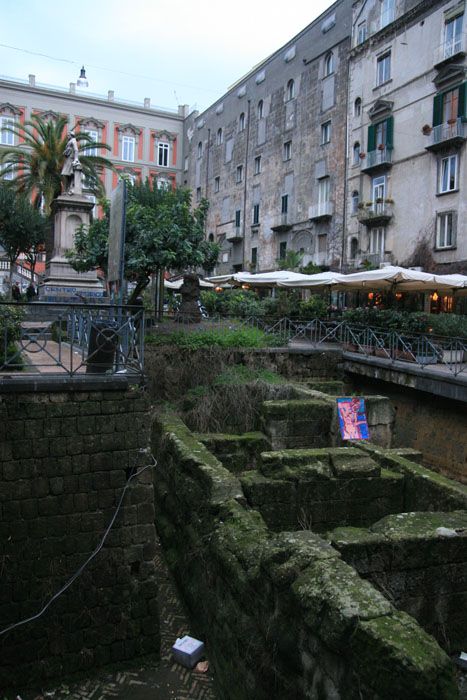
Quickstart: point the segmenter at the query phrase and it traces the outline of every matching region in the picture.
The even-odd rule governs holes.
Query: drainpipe
[[[349,135],[348,120],[350,81],[350,55],[347,60],[346,101],[345,124],[345,149],[344,172],[343,212],[342,235],[342,241],[341,260],[340,271],[342,272],[344,268],[346,247],[346,231],[347,193],[348,187],[347,183],[348,171],[348,156],[349,148],[348,139]],[[351,49],[351,37],[350,41],[349,54]]]
[[[209,127],[208,132],[208,138],[206,158],[206,176],[205,181],[206,195],[206,199],[208,199],[209,176],[209,172],[210,152],[210,148],[211,144],[210,139],[210,133],[211,131]],[[206,220],[204,226],[205,230],[205,234],[206,232]]]
[[[246,226],[246,213],[247,191],[248,164],[249,146],[250,122],[250,106],[251,102],[248,99],[247,106],[247,122],[246,139],[245,162],[245,169],[244,192],[243,212],[242,241],[242,269],[245,269],[245,248]]]

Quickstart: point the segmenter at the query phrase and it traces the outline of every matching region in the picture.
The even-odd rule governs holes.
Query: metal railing
[[[234,330],[244,326],[256,328],[277,339],[278,346],[300,341],[315,347],[323,345],[334,344],[349,352],[368,357],[380,358],[395,363],[409,363],[423,369],[428,368],[442,370],[456,376],[467,372],[467,339],[429,334],[416,334],[350,324],[342,320],[300,319],[285,317],[246,316],[242,318],[217,315],[193,323],[193,319],[177,312],[177,316],[167,319],[168,327],[164,331],[159,327],[158,332],[172,331],[181,328],[195,332],[208,330]]]
[[[129,377],[142,377],[144,369],[144,312],[141,307],[75,304],[45,303],[0,302],[0,379],[15,373],[41,375],[64,375],[93,374],[106,375],[123,374]]]
[[[433,127],[432,138],[432,144],[434,145],[457,138],[465,138],[465,126],[461,117],[456,119],[453,119]]]

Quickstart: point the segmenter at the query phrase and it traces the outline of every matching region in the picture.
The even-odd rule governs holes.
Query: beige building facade
[[[386,262],[424,267],[435,264],[448,271],[465,269],[467,258],[466,212],[467,207],[466,106],[466,41],[464,5],[456,0],[415,2],[411,0],[361,0],[354,4],[349,72],[347,168],[346,268],[358,267],[366,262],[377,266]]]

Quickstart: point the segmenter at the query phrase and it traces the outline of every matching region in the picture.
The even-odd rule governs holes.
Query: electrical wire
[[[126,491],[131,481],[142,473],[147,469],[157,465],[156,459],[152,456],[153,463],[143,467],[129,476],[121,495],[115,511],[105,532],[99,543],[83,564],[79,568],[61,588],[49,600],[38,613],[30,617],[10,625],[0,631],[1,636],[18,627],[33,621],[41,617],[55,600],[59,598],[72,584],[82,573],[89,564],[101,550],[114,523],[121,507]]]

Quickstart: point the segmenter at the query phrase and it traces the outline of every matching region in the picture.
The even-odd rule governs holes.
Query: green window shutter
[[[367,150],[368,152],[373,151],[375,150],[376,146],[375,142],[376,136],[376,132],[375,125],[370,125],[368,128],[368,139]]]
[[[441,124],[443,120],[443,94],[435,95],[433,103],[433,127],[437,126]]]
[[[458,117],[465,120],[466,116],[466,87],[467,83],[465,82],[459,86],[458,110]]]
[[[394,118],[395,117],[391,116],[387,118],[386,123],[386,145],[387,149],[393,149],[393,145],[394,123]]]

